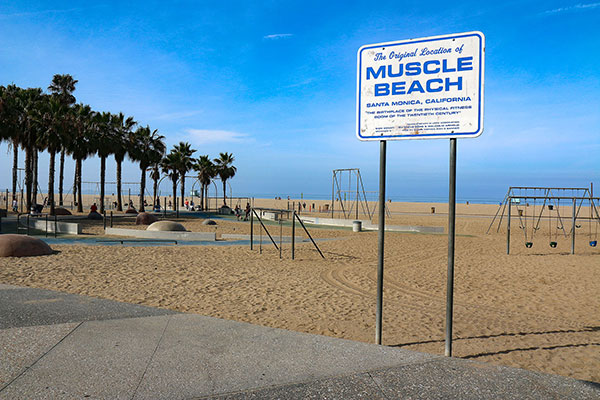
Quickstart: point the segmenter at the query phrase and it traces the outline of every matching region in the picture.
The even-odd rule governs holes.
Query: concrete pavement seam
[[[149,359],[144,371],[135,389],[131,398],[131,400],[133,400],[134,399],[141,384],[142,383],[145,376],[149,367],[152,362],[155,355],[162,341],[169,324],[172,318],[172,315],[169,315],[169,318],[168,318],[160,338],[150,358]]]
[[[378,389],[383,397],[386,399],[388,399],[388,398],[385,394],[384,390],[374,378],[371,374],[371,372],[366,372],[366,373]]]
[[[85,321],[82,321],[62,338],[49,349],[45,352],[36,360],[28,366],[23,369],[20,373],[0,389],[0,393],[3,391],[30,369],[35,365],[43,358],[54,349],[68,337],[74,333]]]

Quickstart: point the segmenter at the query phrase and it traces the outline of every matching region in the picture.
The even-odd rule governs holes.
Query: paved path
[[[332,338],[270,328],[190,314],[179,314],[164,310],[43,290],[0,285],[0,399],[195,399],[199,398],[230,399],[395,399],[399,398],[432,399],[458,398],[463,399],[600,399],[600,385],[556,376]]]

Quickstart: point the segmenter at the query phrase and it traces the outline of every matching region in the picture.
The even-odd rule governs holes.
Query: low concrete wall
[[[417,226],[391,225],[385,224],[385,231],[396,232],[408,232],[431,233],[444,233],[444,227]],[[301,216],[300,218],[303,222],[317,225],[338,226],[352,228],[354,220],[352,219],[338,219],[314,217],[305,217]],[[362,223],[362,230],[378,230],[378,225],[374,224],[367,220],[360,220]]]
[[[105,228],[105,234],[108,235],[154,239],[180,240],[199,241],[216,241],[216,233],[212,232],[182,232],[160,231],[152,231],[118,228]]]
[[[82,227],[77,223],[57,221],[56,226],[56,233],[78,235],[82,233]],[[29,219],[29,227],[37,230],[46,231],[46,226],[47,228],[48,232],[54,233],[55,224],[53,218],[51,220],[49,217],[47,225],[45,219],[39,219],[31,217]],[[20,221],[21,225],[27,226],[27,217],[21,217],[19,221]]]

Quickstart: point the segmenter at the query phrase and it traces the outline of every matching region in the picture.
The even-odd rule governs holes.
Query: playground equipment
[[[250,217],[250,249],[254,250],[254,217],[260,222],[259,229],[259,252],[262,253],[262,230],[264,229],[273,245],[279,252],[279,257],[282,258],[282,230],[284,215],[289,217],[290,211],[282,209],[251,208]],[[325,258],[323,254],[312,237],[302,221],[294,210],[292,214],[291,259],[295,259],[295,222],[297,220],[322,258]],[[265,215],[265,212],[269,214],[275,214],[273,219],[279,223],[279,247],[263,222],[261,215]]]
[[[589,209],[588,225],[589,247],[597,247],[598,224],[600,226],[600,215],[596,204],[600,201],[599,197],[593,197],[593,184],[588,188],[546,187],[510,187],[504,199],[496,213],[486,232],[487,234],[498,219],[496,233],[500,228],[505,214],[507,210],[507,254],[510,254],[511,216],[511,208],[516,207],[519,220],[519,228],[523,230],[526,248],[533,248],[534,238],[540,227],[540,222],[542,218],[548,219],[548,228],[549,246],[555,249],[558,245],[558,239],[561,231],[565,238],[571,235],[571,254],[574,254],[576,229],[582,228],[582,224],[577,224],[577,219],[585,219],[579,216],[581,208],[585,205]],[[572,227],[568,232],[565,228],[564,217],[565,207],[572,207],[571,223]],[[561,201],[566,204],[561,207]],[[528,211],[531,204],[531,212]]]
[[[374,214],[374,210],[370,210],[360,171],[358,168],[351,168],[347,169],[333,169],[332,189],[331,216],[334,219],[334,210],[335,200],[339,201],[341,210],[345,219],[350,218],[354,211],[355,219],[359,219],[359,207],[362,208],[362,213],[368,215],[370,220]],[[353,182],[356,182],[354,189]],[[345,185],[346,180],[347,175],[347,185]]]
[[[596,248],[597,242],[597,227],[600,223],[600,215],[595,204],[600,201],[599,197],[587,197],[527,196],[518,198],[521,200],[529,200],[533,202],[533,214],[529,218],[526,212],[521,213],[518,206],[520,225],[521,229],[523,229],[525,238],[525,246],[529,248],[533,247],[533,241],[535,233],[539,228],[539,223],[545,207],[542,207],[538,215],[535,211],[535,204],[539,201],[552,201],[557,203],[561,200],[566,200],[571,202],[572,206],[571,229],[568,233],[571,237],[571,254],[575,254],[575,240],[577,227],[581,229],[582,225],[577,224],[578,215],[583,202],[588,202],[590,213],[588,220],[589,228],[589,245]],[[549,222],[549,245],[553,248],[557,247],[558,230],[565,231],[563,223],[559,213],[559,207],[552,207],[547,217]],[[507,254],[510,254],[511,218],[511,207],[514,199],[511,195],[508,200],[507,231]],[[552,210],[556,210],[556,217],[552,217]],[[552,233],[556,228],[556,233],[553,240]],[[552,220],[557,223],[555,228]],[[528,223],[528,219],[532,220]],[[595,226],[594,230],[591,226]]]

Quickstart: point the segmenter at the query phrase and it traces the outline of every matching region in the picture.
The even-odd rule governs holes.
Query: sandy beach
[[[377,232],[354,232],[350,230],[309,227],[312,236],[325,240],[317,242],[324,253],[325,260],[306,242],[297,244],[295,261],[290,259],[290,244],[284,244],[283,258],[264,237],[261,253],[246,246],[188,246],[118,247],[77,245],[52,245],[58,254],[43,257],[0,259],[0,282],[88,295],[304,332],[368,342],[374,342],[377,251]],[[525,247],[523,235],[514,219],[511,255],[506,255],[506,226],[486,232],[498,205],[459,204],[458,208],[455,271],[454,356],[600,382],[600,247],[590,247],[586,221],[577,228],[576,255],[570,255],[571,241],[553,230],[558,246],[550,248],[548,230],[554,224],[543,219],[531,249]],[[447,234],[390,233],[386,233],[383,344],[443,355],[444,341],[447,252]],[[447,227],[447,204],[389,203],[391,215],[386,224]],[[249,234],[249,222],[219,219],[216,226],[202,225],[202,220],[180,220],[189,231]],[[102,221],[84,223],[85,235],[102,234]],[[286,208],[287,200],[256,200],[256,206]],[[300,200],[309,208],[323,206],[327,201]],[[136,228],[130,220],[115,222],[115,226]],[[290,225],[283,225],[283,235],[291,235]],[[278,236],[279,226],[268,225]]]

